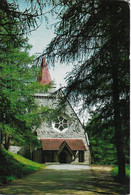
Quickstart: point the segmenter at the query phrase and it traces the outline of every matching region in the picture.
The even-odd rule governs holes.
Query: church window
[[[68,121],[65,117],[61,116],[57,118],[57,119],[53,124],[54,129],[62,132],[63,131],[67,129],[68,127]]]

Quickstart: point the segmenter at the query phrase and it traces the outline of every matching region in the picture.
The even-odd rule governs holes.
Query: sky
[[[35,54],[38,55],[42,54],[44,50],[55,36],[54,31],[54,30],[51,26],[55,20],[51,19],[48,26],[46,24],[44,20],[43,21],[39,28],[36,30],[31,32],[30,36],[28,37],[29,39],[29,44],[33,45],[32,46],[32,49],[30,50],[30,54],[33,55]],[[64,64],[56,63],[54,68],[51,64],[47,64],[49,69],[50,74],[53,81],[55,82],[57,90],[59,87],[63,87],[67,85],[66,84],[65,78],[68,72],[69,72],[72,70],[73,66],[72,64]],[[86,122],[88,117],[89,117],[87,112],[86,110],[83,116],[79,116],[82,123]],[[74,109],[78,114],[79,110],[79,105],[76,109],[75,107]]]
[[[42,53],[47,46],[55,36],[53,27],[52,29],[51,26],[51,25],[53,22],[51,19],[49,26],[47,26],[44,20],[40,26],[37,30],[33,31],[29,37],[29,44],[33,45],[32,46],[32,50],[31,48],[30,53],[32,55],[36,54],[37,55],[42,54]],[[68,74],[66,73],[71,71],[73,66],[71,65],[73,64],[67,64],[69,65],[57,63],[54,68],[51,64],[48,65],[47,63],[52,80],[55,82],[57,88],[59,88],[61,86],[65,86],[66,84],[64,77],[65,79],[66,75]]]

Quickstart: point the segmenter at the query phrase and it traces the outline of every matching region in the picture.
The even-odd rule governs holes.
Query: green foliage
[[[41,115],[44,115],[43,119],[45,119],[48,114],[53,112],[53,110],[47,107],[39,108],[33,95],[39,90],[46,91],[52,86],[40,86],[36,81],[38,74],[38,68],[33,65],[34,61],[34,56],[29,56],[29,51],[31,47],[28,43],[28,39],[26,38],[27,32],[38,26],[38,21],[41,17],[42,12],[44,4],[36,1],[35,6],[35,10],[33,5],[34,1],[29,1],[28,3],[29,9],[25,8],[23,12],[19,10],[19,2],[15,1],[11,2],[2,0],[0,8],[0,67],[0,131],[0,146],[8,149],[10,143],[20,145],[27,145],[31,144],[36,145],[38,144],[37,138],[32,131],[37,129],[42,121]]]
[[[1,52],[0,56],[1,60],[0,67],[1,71],[0,76],[0,86],[1,84],[0,93],[0,116],[1,120],[0,124],[0,128],[2,136],[6,135],[5,134],[9,137],[11,136],[15,140],[22,144],[22,142],[23,142],[27,141],[25,136],[29,137],[28,136],[30,133],[32,127],[38,125],[38,122],[40,118],[38,114],[38,107],[34,99],[33,95],[36,91],[35,86],[32,81],[33,77],[33,72],[29,66],[28,64],[32,63],[33,57],[29,56],[27,49],[24,45],[23,48],[19,47],[19,48],[12,49],[12,47],[8,47],[8,51],[6,51],[6,53]],[[30,134],[30,139],[33,139],[31,135]],[[25,51],[20,51],[23,49]]]
[[[90,142],[90,146],[92,161],[92,163],[97,164],[103,164],[112,165],[117,164],[116,148],[114,144],[114,129],[110,126],[109,122],[108,124],[100,119],[98,115],[92,115],[92,120],[91,118],[87,124],[86,129],[86,130],[88,133]]]
[[[32,30],[36,29],[39,25],[39,21],[40,23],[42,19],[43,9],[46,5],[46,2],[45,4],[42,2],[35,0],[34,1],[30,0],[28,2],[24,1],[23,2],[17,1],[1,0],[0,13],[0,23],[1,25],[5,30],[6,31],[2,33],[3,37],[4,35],[9,36],[13,38],[17,41],[19,40],[17,39],[19,36],[19,35],[28,33]],[[19,4],[21,3],[22,5]],[[16,25],[16,29],[15,27]],[[14,36],[15,35],[17,36]]]
[[[114,136],[113,144],[116,146],[118,162],[120,172],[120,176],[124,178],[125,171],[125,155],[129,149],[129,4],[124,1],[116,1],[112,0],[108,1],[94,0],[89,0],[71,1],[69,2],[62,0],[61,3],[63,10],[58,14],[60,17],[60,22],[57,27],[56,32],[57,36],[53,39],[46,50],[46,53],[49,59],[53,61],[58,58],[63,62],[75,62],[76,64],[71,72],[67,76],[68,85],[66,90],[68,98],[74,102],[76,106],[82,99],[83,105],[82,109],[94,110],[102,121],[106,121],[107,126],[101,130],[106,129],[107,133],[110,129],[110,133]],[[102,145],[102,140],[96,138],[100,145]],[[112,143],[111,141],[109,145],[112,149]],[[95,150],[98,148],[95,145]]]
[[[91,154],[93,159],[93,163],[96,164],[111,165],[117,164],[116,163],[117,161],[116,156],[116,151],[114,146],[115,145],[107,142],[109,141],[104,140],[101,136],[101,140],[100,138],[97,139],[96,137],[95,141],[90,140],[91,148]]]
[[[114,178],[115,177],[118,175],[118,166],[115,166],[111,172],[111,174]],[[126,177],[128,177],[129,179],[130,175],[130,165],[126,165]]]
[[[10,50],[4,54],[0,55],[1,60],[0,67],[1,71],[0,76],[0,86],[1,84],[0,93],[0,119],[1,117],[0,126],[1,136],[4,140],[5,134],[8,140],[4,145],[8,149],[9,142],[8,141],[14,139],[17,144],[22,145],[27,145],[30,143],[34,145],[38,144],[37,143],[37,139],[32,132],[32,129],[36,130],[44,119],[46,120],[47,116],[49,119],[52,112],[53,114],[53,109],[50,109],[48,106],[44,107],[39,107],[33,95],[39,90],[39,89],[43,91],[47,91],[50,86],[40,86],[40,84],[34,81],[34,75],[36,79],[36,73],[37,75],[36,69],[28,65],[31,64],[34,56],[30,57],[26,48],[22,47],[14,49],[7,48]],[[43,118],[40,117],[44,115]],[[20,50],[23,49],[23,51]]]
[[[40,164],[27,159],[19,155],[15,154],[12,153],[4,149],[1,149],[0,152],[0,176],[4,183],[5,181],[7,182],[17,178],[20,178],[24,176],[40,169],[41,168],[43,168],[43,165]]]

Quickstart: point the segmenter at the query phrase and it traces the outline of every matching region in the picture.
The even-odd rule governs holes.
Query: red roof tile
[[[55,138],[51,139],[53,138],[47,138],[45,139],[41,139],[42,145],[43,150],[59,150],[61,146],[61,144],[65,141],[71,149],[71,150],[75,151],[79,151],[79,150],[83,151],[87,149],[86,148],[82,139],[67,139]]]

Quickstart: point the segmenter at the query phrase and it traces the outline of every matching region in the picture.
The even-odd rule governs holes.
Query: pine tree
[[[129,109],[128,111],[129,103],[129,8],[128,3],[119,1],[102,1],[98,0],[94,1],[86,1],[83,0],[79,1],[62,1],[63,9],[59,14],[61,19],[56,31],[57,35],[46,50],[48,57],[53,61],[58,58],[63,62],[76,61],[78,62],[71,73],[67,76],[68,85],[66,90],[68,98],[70,98],[76,102],[82,99],[84,103],[82,108],[87,108],[95,106],[96,110],[95,111],[103,120],[112,121],[112,128],[115,128],[115,144],[117,152],[118,165],[119,169],[119,178],[123,179],[125,176],[125,157],[124,150],[125,140],[128,141],[129,129]]]
[[[43,4],[38,1],[29,1],[30,8],[26,8],[23,12],[19,10],[19,5],[17,1],[2,0],[0,4],[0,147],[4,147],[8,149],[10,144],[17,144],[21,145],[38,144],[37,138],[34,134],[36,128],[40,125],[42,120],[40,115],[48,115],[54,111],[47,107],[39,108],[37,104],[33,95],[38,89],[47,90],[48,87],[43,87],[36,83],[37,73],[37,69],[32,64],[34,61],[34,56],[29,56],[29,49],[32,47],[28,44],[27,33],[38,26],[38,21],[42,14],[43,8]],[[36,11],[36,5],[38,9]]]

